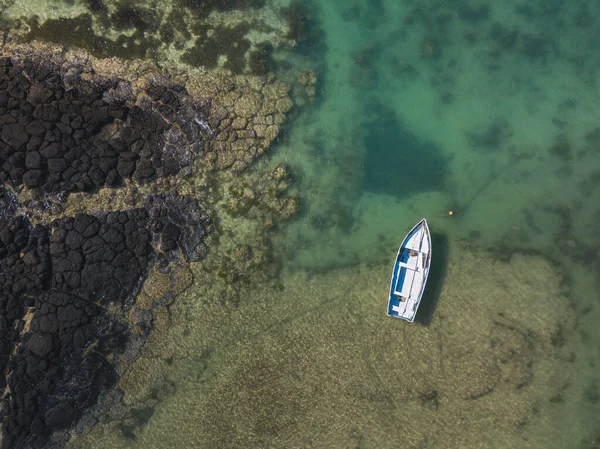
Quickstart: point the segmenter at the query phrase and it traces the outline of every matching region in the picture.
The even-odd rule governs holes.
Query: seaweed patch
[[[242,73],[245,71],[247,64],[245,57],[246,53],[251,47],[250,41],[244,37],[250,29],[248,25],[243,23],[231,28],[221,27],[214,28],[210,37],[208,32],[209,30],[204,28],[196,30],[202,34],[197,38],[194,46],[186,51],[181,58],[182,61],[196,67],[215,68],[218,64],[220,55],[228,58],[223,67],[230,69],[234,73]]]
[[[42,25],[36,15],[27,21],[30,31],[23,37],[27,43],[37,39],[85,49],[91,54],[97,57],[117,57],[125,59],[141,58],[146,57],[148,53],[160,45],[157,39],[150,36],[144,36],[144,39],[139,39],[139,33],[129,36],[121,34],[114,40],[95,34],[93,30],[93,22],[91,14],[82,14],[72,18],[47,19]]]
[[[179,4],[183,7],[188,8],[194,12],[201,16],[206,16],[211,12],[216,10],[221,12],[225,11],[240,10],[251,8],[260,8],[265,5],[265,0],[179,0]]]

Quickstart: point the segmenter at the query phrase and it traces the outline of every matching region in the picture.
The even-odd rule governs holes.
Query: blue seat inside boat
[[[409,251],[405,248],[403,248],[401,253],[399,261],[402,262],[406,263],[408,261],[409,257]]]
[[[405,269],[399,269],[398,277],[394,290],[399,292],[404,282],[406,276],[407,270]]]

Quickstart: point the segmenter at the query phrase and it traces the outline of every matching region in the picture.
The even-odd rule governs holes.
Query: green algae
[[[96,13],[106,13],[107,9],[106,5],[103,0],[85,0],[85,1],[89,8],[91,12]]]
[[[307,6],[303,2],[296,1],[288,6],[282,7],[280,11],[283,17],[287,20],[289,28],[288,36],[296,41],[301,42],[305,40],[309,37],[309,27],[311,22]]]
[[[192,36],[185,21],[185,11],[180,9],[174,9],[169,14],[159,29],[159,33],[161,37],[161,41],[164,43],[173,43],[180,36],[183,41],[187,41],[191,39]],[[183,45],[183,42],[180,43],[176,42],[176,45]]]
[[[15,42],[31,43],[35,40],[63,45],[68,48],[80,48],[99,58],[150,59],[172,66],[190,65],[194,67],[215,68],[225,68],[236,74],[248,73],[266,75],[273,67],[270,51],[265,51],[265,47],[281,48],[295,45],[287,36],[285,21],[262,12],[266,5],[265,0],[235,0],[226,2],[182,0],[174,5],[162,2],[156,3],[137,2],[130,0],[83,0],[79,2],[33,13],[27,6],[20,3],[2,4],[4,11],[0,18],[0,30],[7,31],[1,36],[3,42],[9,39]],[[248,10],[248,15],[241,18],[231,14],[234,10]],[[246,37],[251,30],[252,38]]]
[[[118,427],[121,432],[125,437],[129,439],[134,440],[136,437],[135,431],[140,427],[146,424],[150,419],[154,413],[154,409],[151,407],[146,407],[142,408],[138,408],[132,410],[128,419],[120,423]]]
[[[250,53],[249,60],[249,66],[251,73],[255,75],[259,75],[263,76],[270,72],[274,70],[276,66],[272,56],[273,49],[272,45],[268,44],[260,44],[256,50]]]
[[[199,36],[196,40],[194,47],[186,51],[181,58],[182,61],[195,67],[216,68],[220,56],[227,56],[227,62],[223,65],[234,73],[242,73],[247,65],[245,58],[246,52],[250,49],[251,45],[250,41],[244,38],[250,29],[249,24],[243,23],[231,28],[221,27],[214,28],[212,36],[208,35],[209,29],[203,26],[199,26],[194,30]]]
[[[93,28],[93,20],[91,14],[82,14],[72,18],[48,19],[41,25],[37,16],[25,20],[31,29],[24,37],[25,42],[30,42],[34,40],[39,40],[66,45],[70,47],[77,47],[85,49],[92,55],[100,58],[111,57],[117,57],[125,59],[144,58],[160,44],[156,38],[145,36],[141,32],[137,32],[131,36],[120,35],[117,39],[113,40],[94,33]]]
[[[174,43],[176,47],[182,49],[185,41],[189,41],[192,37],[191,30],[197,35],[195,46],[184,53],[180,60],[196,67],[215,68],[220,55],[228,57],[224,67],[236,73],[243,73],[247,66],[245,55],[252,45],[244,36],[250,31],[250,24],[243,23],[231,28],[217,26],[209,38],[208,33],[211,29],[206,25],[198,23],[189,28],[185,20],[186,16],[185,10],[173,9],[163,21],[157,12],[129,1],[122,1],[116,4],[116,8],[110,15],[102,2],[91,3],[89,8],[97,14],[97,20],[104,28],[129,33],[119,35],[115,40],[94,32],[94,16],[86,13],[70,18],[48,19],[42,23],[37,15],[25,20],[31,30],[23,37],[26,43],[36,39],[85,49],[97,57],[117,57],[125,59],[143,58],[149,56],[164,44]],[[217,3],[206,5],[201,8],[216,8]],[[227,10],[226,5],[220,5],[217,9],[221,11]],[[158,30],[158,37],[152,34],[152,30]],[[247,6],[258,6],[260,2],[256,2]]]
[[[265,4],[265,0],[178,0],[181,7],[188,8],[193,12],[203,17],[207,16],[211,11],[228,11],[241,10],[251,8],[262,8]]]
[[[128,1],[122,1],[116,4],[116,9],[110,16],[112,26],[117,30],[122,30],[135,29],[138,33],[142,34],[150,29],[155,28],[160,24],[156,11],[137,5],[135,3]]]

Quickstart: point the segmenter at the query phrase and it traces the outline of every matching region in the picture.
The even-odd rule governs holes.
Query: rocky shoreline
[[[5,217],[2,221],[2,317],[2,368],[5,373],[2,400],[4,414],[2,447],[39,447],[66,441],[67,435],[57,431],[67,428],[79,419],[83,411],[96,403],[100,393],[114,385],[125,364],[137,356],[144,337],[150,330],[151,323],[127,321],[123,313],[131,308],[150,267],[155,263],[161,264],[174,251],[180,252],[188,259],[197,260],[207,224],[206,219],[197,206],[189,201],[160,198],[150,209],[134,209],[97,216],[81,214],[44,225],[32,226],[25,218],[17,216]]]
[[[187,77],[163,71],[139,61],[98,60],[78,51],[66,53],[56,46],[5,45],[0,56],[0,230],[0,306],[2,314],[0,363],[3,373],[1,448],[60,447],[69,442],[71,429],[88,430],[121,393],[115,387],[120,377],[140,354],[159,312],[194,281],[188,265],[202,259],[208,251],[206,237],[219,231],[210,216],[214,214],[214,173],[229,173],[234,186],[228,190],[225,211],[237,217],[264,201],[261,214],[266,229],[298,213],[298,200],[280,195],[287,189],[289,174],[282,166],[256,186],[248,182],[240,189],[235,177],[270,147],[293,104],[286,85],[272,77],[207,73]],[[143,303],[136,303],[143,288]],[[260,190],[271,192],[261,199]]]

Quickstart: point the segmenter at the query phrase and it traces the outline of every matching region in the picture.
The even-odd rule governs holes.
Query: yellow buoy
[[[450,216],[452,216],[454,212],[451,210],[448,212],[449,217]]]

